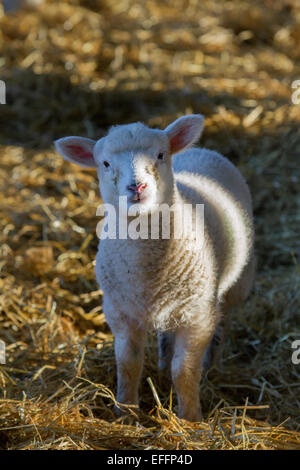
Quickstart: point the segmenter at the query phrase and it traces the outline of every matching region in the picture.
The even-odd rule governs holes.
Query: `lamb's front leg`
[[[146,334],[144,330],[131,328],[131,326],[122,324],[122,328],[118,329],[118,331],[113,331],[115,338],[115,352],[117,367],[117,402],[124,404],[131,404],[138,405],[138,389],[143,366],[144,352]],[[116,414],[122,414],[122,410],[115,408]]]
[[[191,421],[201,421],[201,410],[199,396],[199,387],[202,369],[202,359],[205,351],[211,340],[214,328],[202,329],[198,326],[179,328],[176,332],[174,348],[174,353],[171,366],[172,372],[172,378],[177,395],[178,405],[178,417]]]

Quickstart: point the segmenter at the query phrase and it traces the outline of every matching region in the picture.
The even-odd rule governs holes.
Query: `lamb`
[[[95,167],[98,173],[100,192],[104,203],[112,205],[118,213],[120,197],[126,197],[128,211],[134,207],[137,215],[143,220],[156,212],[159,204],[177,208],[184,204],[191,204],[193,216],[184,236],[177,238],[171,234],[169,238],[162,237],[160,232],[158,238],[135,239],[117,237],[100,239],[96,260],[96,278],[104,294],[103,307],[106,319],[114,335],[117,370],[117,401],[121,404],[138,405],[138,389],[142,371],[146,335],[149,328],[158,331],[159,371],[164,375],[170,366],[178,403],[178,417],[197,422],[201,419],[199,387],[203,367],[215,353],[216,336],[222,320],[227,318],[232,308],[246,299],[252,286],[254,271],[252,203],[249,188],[237,168],[227,159],[214,151],[192,147],[203,131],[204,119],[202,115],[192,114],[177,119],[164,130],[152,129],[141,123],[113,126],[106,136],[96,141],[81,137],[64,137],[55,142],[57,151],[66,159],[86,167]],[[204,204],[204,217],[201,223],[203,236],[195,238],[195,211],[198,204]],[[170,225],[176,220],[171,216]]]

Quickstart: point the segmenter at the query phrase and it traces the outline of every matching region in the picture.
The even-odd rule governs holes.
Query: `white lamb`
[[[251,196],[247,185],[237,168],[221,155],[213,151],[197,148],[186,150],[198,140],[204,127],[204,118],[200,115],[189,115],[178,119],[164,130],[152,129],[140,123],[115,126],[110,129],[107,136],[96,141],[80,137],[67,137],[55,141],[57,151],[66,159],[84,166],[97,168],[100,190],[104,204],[113,204],[118,212],[119,196],[128,196],[128,209],[134,204],[139,216],[147,218],[157,210],[157,205],[165,203],[176,208],[185,203],[193,204],[193,216],[198,204],[204,204],[203,239],[195,237],[194,216],[184,236],[178,239],[173,235],[168,239],[163,238],[161,231],[158,239],[107,239],[100,240],[96,263],[96,277],[104,293],[103,307],[107,321],[114,335],[118,378],[117,399],[119,403],[138,405],[138,388],[142,371],[144,350],[147,330],[156,329],[159,333],[159,368],[164,372],[171,360],[171,373],[178,400],[178,416],[191,421],[200,421],[199,385],[205,354],[209,356],[215,333],[222,318],[227,316],[232,306],[244,301],[252,286],[254,266]],[[175,219],[171,217],[171,227]]]

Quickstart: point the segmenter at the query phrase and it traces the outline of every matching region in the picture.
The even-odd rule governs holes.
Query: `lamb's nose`
[[[132,184],[128,186],[127,185],[127,189],[136,193],[141,194],[142,191],[146,188],[147,184],[145,183],[138,183],[136,184]]]

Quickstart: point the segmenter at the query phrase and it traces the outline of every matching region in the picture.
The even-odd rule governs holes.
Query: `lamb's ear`
[[[204,117],[199,114],[192,114],[179,118],[168,126],[165,130],[169,138],[171,155],[172,154],[176,153],[192,145],[199,139],[204,127]]]
[[[54,143],[57,151],[61,154],[63,158],[67,160],[85,167],[96,167],[96,163],[93,154],[93,150],[96,143],[94,140],[82,137],[71,136],[56,140]]]

